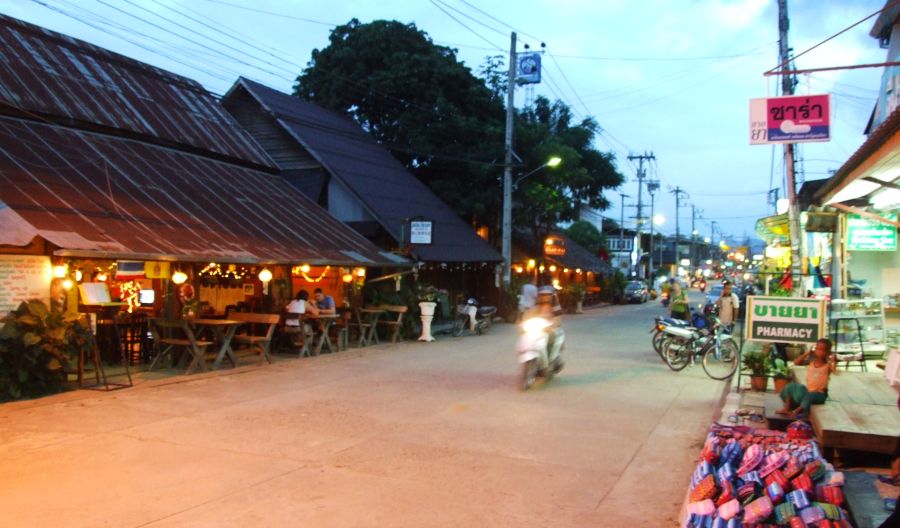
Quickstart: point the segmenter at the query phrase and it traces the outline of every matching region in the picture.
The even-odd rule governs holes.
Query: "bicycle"
[[[738,364],[739,348],[735,341],[716,318],[711,330],[707,332],[692,330],[689,337],[681,337],[673,336],[664,342],[662,356],[671,370],[678,371],[683,369],[689,364],[695,364],[698,358],[702,358],[702,364],[705,372],[711,379],[724,380],[729,378],[736,372]]]

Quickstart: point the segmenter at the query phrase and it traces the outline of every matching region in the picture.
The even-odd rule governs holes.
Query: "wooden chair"
[[[378,324],[393,329],[391,335],[391,342],[396,343],[402,323],[404,314],[408,311],[408,307],[403,305],[383,305],[379,307],[384,310],[386,313],[385,317],[378,321]]]
[[[292,312],[285,312],[284,317],[285,323],[282,332],[288,343],[291,348],[297,351],[297,357],[311,356],[310,344],[313,338],[313,334],[309,326],[303,320],[303,314]],[[298,325],[288,325],[287,321],[296,321]]]
[[[180,349],[186,350],[190,354],[192,359],[186,371],[187,375],[198,365],[201,371],[207,370],[204,358],[206,348],[215,343],[211,341],[198,340],[188,322],[184,320],[168,320],[151,317],[148,321],[149,330],[152,336],[155,348],[157,352],[149,366],[148,370],[152,370],[159,360],[166,354],[173,360],[173,352]]]
[[[353,314],[349,310],[341,309],[338,313],[339,317],[332,327],[335,337],[335,341],[337,345],[338,351],[348,350],[349,346],[349,329]]]
[[[233,339],[232,342],[238,345],[242,345],[251,350],[257,350],[260,356],[260,365],[264,358],[268,363],[272,362],[270,355],[270,348],[273,335],[276,327],[280,320],[280,314],[264,314],[254,313],[234,312],[229,315],[230,320],[242,321],[250,325],[245,325],[246,333],[236,334]]]

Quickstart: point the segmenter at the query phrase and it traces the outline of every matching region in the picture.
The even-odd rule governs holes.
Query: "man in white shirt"
[[[527,282],[522,285],[518,308],[520,316],[528,310],[535,306],[538,293],[537,287],[531,282]]]
[[[722,294],[716,301],[719,313],[719,319],[723,325],[730,325],[734,323],[738,313],[740,301],[738,297],[732,290],[732,284],[724,280]]]

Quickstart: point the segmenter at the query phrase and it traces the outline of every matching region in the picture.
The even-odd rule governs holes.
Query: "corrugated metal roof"
[[[274,162],[199,83],[61,34],[0,14],[0,112],[9,113],[17,110],[40,115],[54,121],[74,121],[76,126],[103,127],[152,141],[201,149],[213,154],[237,159],[262,166],[275,167]]]
[[[299,263],[345,265],[398,265],[397,260],[383,256],[378,248],[297,191],[279,176],[152,144],[48,124],[2,116],[0,126],[0,244],[19,245],[37,235],[62,248],[60,255],[193,261],[217,260],[238,263]]]
[[[414,245],[412,251],[421,261],[436,262],[500,262],[503,258],[449,207],[351,119],[254,82],[241,78],[223,99],[223,103],[227,108],[229,96],[239,87],[246,89],[278,122],[292,136],[336,178],[351,190],[393,237],[399,242],[404,219],[419,217],[433,222],[433,245]]]

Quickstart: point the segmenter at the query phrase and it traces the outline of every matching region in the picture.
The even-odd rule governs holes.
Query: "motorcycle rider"
[[[553,348],[557,335],[557,330],[560,326],[562,309],[555,291],[552,286],[543,286],[538,289],[538,293],[534,307],[527,311],[523,317],[524,320],[533,317],[542,317],[552,324],[547,330],[548,334],[547,350],[548,360],[551,361],[555,358],[548,357]]]

